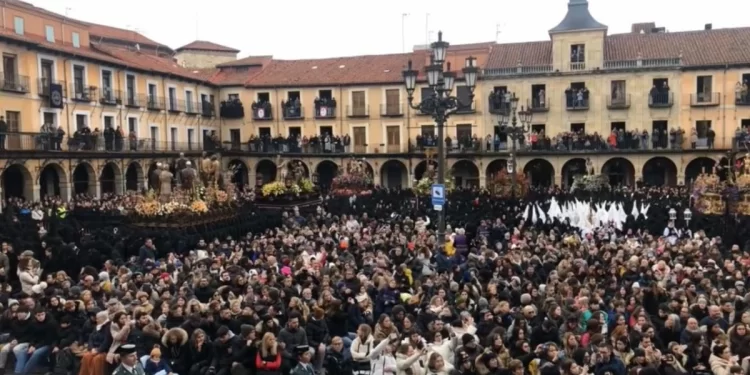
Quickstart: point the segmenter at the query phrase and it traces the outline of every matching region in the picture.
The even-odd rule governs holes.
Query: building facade
[[[429,63],[430,51],[418,48],[410,53],[307,60],[279,60],[267,55],[236,59],[237,50],[200,40],[174,50],[132,31],[73,20],[16,0],[0,3],[2,9],[0,111],[8,128],[0,139],[0,168],[3,197],[20,196],[33,199],[56,195],[119,193],[144,187],[148,171],[158,162],[172,162],[181,152],[194,159],[204,152],[220,151],[225,165],[236,167],[236,182],[250,187],[275,179],[280,161],[294,159],[303,160],[310,176],[326,186],[351,157],[364,157],[378,183],[387,186],[411,186],[434,160],[432,150],[436,144],[434,120],[410,107],[401,73],[409,61],[420,71]],[[446,124],[447,164],[457,185],[486,186],[497,172],[506,167],[512,145],[498,124],[512,96],[532,113],[527,139],[517,143],[518,167],[537,185],[566,185],[585,169],[587,159],[615,184],[688,184],[702,171],[724,161],[727,151],[737,146],[736,136],[750,128],[750,53],[741,47],[750,41],[750,28],[723,29],[668,33],[654,24],[635,24],[631,33],[609,35],[607,27],[591,17],[586,0],[570,0],[568,13],[546,41],[506,44],[492,42],[450,46],[447,59],[458,72],[467,57],[474,56],[482,70],[473,98],[459,77],[454,93],[462,103]],[[412,104],[431,92],[421,74]]]

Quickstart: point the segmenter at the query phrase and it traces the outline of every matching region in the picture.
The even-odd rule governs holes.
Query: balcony
[[[457,110],[453,113],[456,114],[472,114],[476,113],[476,101],[472,100],[471,103],[466,104],[459,101],[457,104]]]
[[[167,103],[167,108],[168,112],[175,113],[180,113],[185,111],[185,103],[183,100],[179,100],[175,98],[168,98]]]
[[[148,95],[147,98],[147,109],[151,111],[160,111],[166,109],[164,99],[165,98],[156,96]]]
[[[138,95],[133,92],[128,92],[126,93],[125,102],[125,106],[131,108],[140,108],[145,104],[146,100],[146,99],[145,95]]]
[[[489,95],[488,99],[488,103],[489,113],[497,115],[502,115],[508,113],[510,109],[510,100],[511,96],[506,93],[497,93],[493,91]]]
[[[611,110],[629,109],[631,104],[630,94],[621,94],[617,96],[607,96],[607,108]]]
[[[263,102],[257,101],[259,102],[253,102],[251,106],[253,114],[253,120],[260,121],[267,121],[273,119],[272,104],[269,102]]]
[[[743,92],[740,92],[736,94],[735,103],[736,106],[750,106],[750,96],[747,92],[741,93]]]
[[[189,115],[197,115],[201,113],[201,108],[196,101],[185,101],[185,113]]]
[[[386,152],[390,154],[394,154],[402,152],[401,151],[401,145],[397,144],[388,144],[386,147]]]
[[[213,117],[216,115],[215,106],[213,102],[207,101],[202,101],[201,104],[201,116],[211,118],[209,117]]]
[[[347,116],[351,118],[365,118],[369,117],[369,106],[365,105],[355,106],[348,105],[347,108]]]
[[[300,120],[304,119],[304,107],[296,102],[286,102],[282,100],[281,104],[283,112],[283,118],[286,120]]]
[[[714,92],[710,92],[706,93],[699,93],[691,94],[690,98],[691,102],[690,103],[692,107],[699,107],[718,106],[720,103],[720,93]]]
[[[0,91],[23,94],[29,93],[30,89],[30,78],[27,76],[18,75],[14,75],[9,73],[0,72]]]
[[[38,95],[41,97],[49,97],[50,93],[50,86],[54,84],[58,84],[62,86],[63,96],[67,98],[66,88],[64,82],[60,81],[55,81],[44,78],[40,78],[38,81]]]
[[[93,86],[86,87],[80,85],[72,84],[69,89],[72,94],[70,99],[77,102],[90,102],[94,100],[97,91],[97,87]]]
[[[582,97],[574,93],[566,93],[565,97],[566,103],[566,109],[570,111],[585,111],[589,109],[589,98],[587,91]]]
[[[315,119],[331,119],[336,118],[336,107],[334,101],[333,106],[329,105],[320,105],[316,104],[314,109],[315,111]]]
[[[114,90],[110,87],[103,87],[99,93],[99,100],[100,104],[105,105],[111,105],[113,106],[122,104],[122,94],[119,90]]]
[[[534,99],[527,99],[527,107],[531,112],[536,113],[543,113],[549,111],[549,102],[546,97],[542,96],[543,97],[538,97]]]
[[[150,153],[183,152],[208,150],[210,145],[204,144],[204,148],[196,142],[185,142],[159,141],[147,138],[131,140],[127,137],[117,140],[106,141],[102,135],[98,136],[91,134],[83,135],[79,134],[70,136],[45,133],[34,133],[8,132],[1,139],[5,142],[0,149],[0,155],[10,152],[27,152],[32,155],[39,152],[53,152],[102,153],[103,156],[114,153],[128,154],[135,153]]]
[[[367,146],[366,144],[364,145],[353,145],[353,152],[356,154],[363,154],[367,153]]]
[[[402,117],[404,114],[404,105],[401,103],[392,103],[388,104],[380,104],[380,113],[382,117]]]
[[[582,71],[586,70],[586,66],[585,62],[570,62],[569,69],[571,71]]]
[[[240,119],[244,118],[244,108],[242,102],[238,99],[231,99],[233,100],[222,101],[220,104],[220,117],[230,119]]]
[[[649,104],[648,102],[650,108],[671,108],[673,105],[673,92],[654,92],[649,94]]]

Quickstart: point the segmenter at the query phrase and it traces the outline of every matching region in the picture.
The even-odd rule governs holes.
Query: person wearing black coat
[[[30,324],[31,338],[29,345],[29,356],[25,358],[22,355],[20,359],[16,352],[17,369],[19,366],[18,362],[25,362],[21,373],[28,373],[44,362],[57,343],[57,332],[58,326],[50,314],[49,316],[44,309],[40,307],[34,312],[34,316]]]
[[[330,340],[329,330],[326,323],[324,311],[318,307],[313,308],[312,317],[307,323],[305,329],[309,346],[316,351],[315,364],[316,370],[322,368],[324,359],[326,354],[326,350],[327,344]]]
[[[21,349],[27,348],[33,337],[31,324],[33,318],[29,317],[29,313],[28,308],[24,306],[20,306],[16,312],[16,317],[9,322],[10,334],[9,339],[9,344],[4,345],[2,349],[0,349],[0,372],[4,372],[8,357],[11,352],[26,351]],[[17,370],[21,371],[24,366],[18,367],[17,365]]]
[[[352,375],[352,359],[347,355],[344,347],[344,343],[341,337],[336,337],[332,340],[331,345],[327,350],[324,362],[324,366],[326,374]]]
[[[213,357],[208,372],[218,375],[229,375],[231,372],[231,368],[233,361],[232,349],[235,342],[239,340],[239,336],[232,336],[228,327],[222,326],[217,330],[216,339],[213,343]]]
[[[256,339],[256,333],[255,328],[251,325],[242,325],[240,331],[239,339],[234,342],[232,351],[234,358],[231,373],[233,375],[251,375],[256,373],[255,361],[258,348],[258,342]]]
[[[189,369],[188,375],[201,375],[207,373],[214,356],[214,348],[212,344],[209,340],[209,336],[202,329],[197,329],[193,331],[186,349],[187,350],[186,355],[183,359],[184,362],[183,367]]]

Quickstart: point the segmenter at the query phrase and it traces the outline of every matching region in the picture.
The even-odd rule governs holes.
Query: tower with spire
[[[590,13],[587,0],[569,0],[567,13],[562,21],[549,31],[553,46],[553,67],[555,71],[568,72],[579,70],[589,70],[603,67],[604,57],[604,43],[608,30],[607,26],[597,21]]]

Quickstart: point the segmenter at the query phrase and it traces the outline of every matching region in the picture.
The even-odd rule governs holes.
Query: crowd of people
[[[749,222],[739,217],[668,218],[670,207],[682,212],[691,202],[686,190],[658,187],[575,194],[555,189],[535,189],[521,199],[499,199],[485,191],[455,190],[447,199],[445,238],[438,236],[437,218],[426,197],[415,196],[410,190],[376,188],[370,196],[326,198],[321,205],[276,212],[257,211],[249,198],[237,228],[205,232],[146,231],[119,220],[126,197],[110,196],[95,200],[82,196],[69,203],[52,198],[37,203],[9,200],[0,223],[0,369],[17,374],[48,372],[57,375],[147,374],[374,375],[553,375],[750,374],[750,296],[745,286],[750,279]],[[586,201],[611,212],[627,212],[627,219],[598,218],[596,228],[582,232],[573,217],[556,215],[552,208]]]

